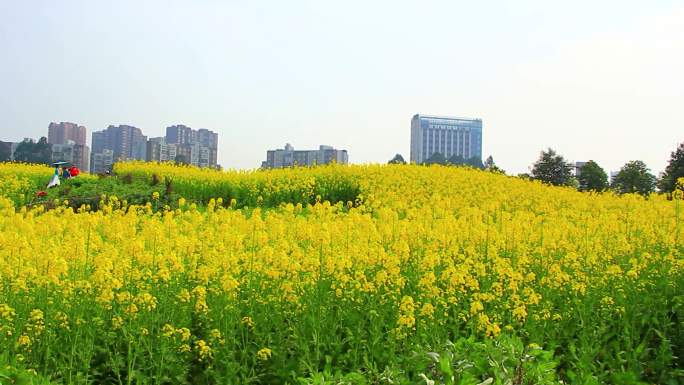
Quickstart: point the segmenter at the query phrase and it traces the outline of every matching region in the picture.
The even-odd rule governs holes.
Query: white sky
[[[12,141],[45,135],[50,121],[72,121],[87,126],[89,133],[112,124],[133,124],[150,136],[162,136],[166,126],[179,123],[220,132],[219,162],[226,168],[258,168],[267,151],[290,142],[299,150],[325,144],[347,149],[352,163],[385,162],[398,152],[409,158],[410,120],[415,112],[483,118],[483,156],[492,154],[497,164],[511,173],[526,172],[544,147],[552,147],[571,161],[594,159],[610,173],[632,159],[643,159],[656,174],[664,168],[670,152],[684,139],[684,3],[680,1],[604,0],[563,2],[543,0],[453,1],[210,1],[29,1],[0,0],[0,140]]]

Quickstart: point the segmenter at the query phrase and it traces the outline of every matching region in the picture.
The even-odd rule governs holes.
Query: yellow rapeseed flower
[[[258,359],[262,361],[266,361],[270,359],[272,354],[272,350],[268,348],[260,348],[262,349],[258,350],[256,354],[257,358]]]

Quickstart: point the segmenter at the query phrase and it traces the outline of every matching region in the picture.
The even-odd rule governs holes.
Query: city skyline
[[[375,2],[371,4],[353,1],[341,5],[305,2],[282,3],[198,2],[123,1],[107,5],[83,1],[67,0],[58,4],[43,1],[7,2],[0,5],[0,47],[9,59],[0,63],[0,78],[6,91],[0,97],[0,131],[4,141],[43,136],[45,121],[74,121],[91,129],[123,124],[141,127],[149,137],[163,136],[165,126],[188,121],[195,127],[210,127],[220,135],[218,163],[233,168],[256,168],[263,159],[263,151],[291,140],[306,149],[325,142],[353,153],[353,163],[384,163],[398,153],[410,158],[409,119],[416,113],[481,117],[486,124],[482,158],[492,154],[497,164],[512,174],[527,172],[542,150],[551,147],[571,161],[595,160],[607,170],[616,170],[630,160],[642,159],[656,174],[663,170],[670,153],[683,140],[684,116],[678,111],[684,103],[684,77],[679,70],[684,64],[684,5],[668,0],[655,3],[609,0],[599,3],[584,0],[562,5],[531,0],[478,3],[435,1],[416,3]],[[187,25],[182,35],[169,33],[168,25]]]
[[[131,154],[122,158],[120,153],[106,149],[112,153],[104,155],[110,157],[109,166],[116,162],[117,157],[122,160],[169,161],[170,158],[157,158],[160,153],[159,144],[166,145],[170,134],[173,139],[169,144],[176,145],[186,144],[192,136],[192,143],[198,140],[205,144],[208,139],[216,147],[218,143],[218,134],[205,128],[193,129],[183,124],[176,124],[166,127],[164,136],[145,135],[141,128],[125,124],[115,126],[111,124],[102,130],[92,132],[88,135],[87,127],[79,123],[64,121],[58,122],[49,122],[47,135],[40,135],[36,138],[30,137],[25,137],[20,140],[7,140],[7,138],[0,138],[0,143],[15,145],[25,140],[36,140],[43,137],[47,139],[50,144],[58,146],[72,144],[80,145],[85,147],[85,152],[78,153],[89,158],[89,167],[80,167],[85,170],[92,169],[96,158],[102,162],[101,148],[99,154],[94,150],[98,147],[93,147],[93,138],[113,128],[124,127],[140,131],[140,135],[143,139],[142,144],[135,155]],[[477,134],[474,144],[478,147],[472,155],[479,158],[483,163],[487,156],[492,156],[493,154],[486,155],[482,150],[482,119],[417,113],[411,119],[409,130],[411,139],[409,151],[407,153],[409,161],[420,164],[426,161],[429,156],[424,155],[440,153],[448,159],[453,155],[463,156],[464,161],[469,158],[462,155],[463,148],[455,151],[456,147],[448,149],[449,141],[442,143],[447,137],[441,138],[438,134],[433,138],[429,131],[438,131],[449,128],[457,130],[465,128],[464,124],[470,126],[474,123]],[[197,157],[189,163],[198,165],[202,167],[218,166],[229,169],[240,169],[229,165],[223,165],[218,162],[220,152],[216,149],[207,154],[203,155],[204,162],[199,165]],[[419,135],[416,129],[420,129],[420,136],[429,134],[433,145],[418,150],[418,145],[424,142],[416,141],[416,152],[425,151],[429,152],[419,155],[414,155],[414,135]],[[579,164],[585,164],[588,160],[595,160],[591,157],[583,160],[565,158],[576,170]],[[316,152],[326,150],[338,151],[331,146],[321,144],[319,150],[304,150],[295,152]],[[274,168],[271,166],[265,166],[270,160],[262,161],[259,166],[243,168],[245,169]],[[344,152],[344,162],[338,159],[338,163],[347,164],[363,164],[348,161],[346,149],[340,151]],[[610,173],[611,177],[619,171],[622,165],[615,170],[605,169]],[[52,130],[66,126],[67,134]],[[190,157],[190,149],[186,153],[179,149],[178,154]],[[442,151],[431,151],[437,145],[444,146]],[[449,138],[452,146],[458,146],[458,140]],[[657,177],[661,170],[655,170],[648,166]],[[453,128],[440,125],[438,123],[453,124]],[[177,133],[170,133],[170,129],[182,130]],[[267,150],[267,154],[275,153],[277,150]],[[86,137],[85,141],[79,139],[84,133]],[[527,174],[531,167],[519,174]],[[285,150],[292,145],[286,143]],[[382,161],[365,163],[386,163]],[[179,133],[187,129],[185,135]],[[156,152],[156,157],[149,155]],[[104,170],[100,169],[93,172],[101,172]],[[509,172],[509,176],[517,174]],[[444,122],[449,119],[454,122]],[[63,151],[58,148],[55,152]],[[429,126],[430,130],[424,130]],[[77,140],[72,136],[78,136]],[[468,139],[468,143],[474,139]],[[172,152],[176,155],[176,149]],[[75,163],[81,164],[81,160]],[[540,153],[546,149],[542,148]],[[320,164],[329,163],[327,161]],[[73,132],[69,130],[78,130]],[[395,153],[400,155],[404,153]]]
[[[6,141],[0,138],[0,161],[13,161],[21,143],[39,144],[41,150],[22,150],[23,161],[40,163],[67,162],[86,172],[99,173],[110,171],[114,163],[132,160],[165,162],[170,161],[194,165],[200,167],[220,168],[217,163],[218,147],[218,133],[205,128],[195,129],[181,124],[167,127],[165,137],[147,137],[140,128],[129,125],[108,125],[105,129],[92,131],[89,142],[87,127],[74,122],[51,122],[48,126],[48,134],[35,138],[26,137],[19,141]],[[43,156],[44,145],[39,143],[46,143],[52,156],[47,157]],[[26,156],[26,151],[30,152],[32,156]]]

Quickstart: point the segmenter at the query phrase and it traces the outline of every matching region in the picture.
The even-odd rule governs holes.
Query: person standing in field
[[[58,166],[56,166],[54,172],[53,176],[47,186],[48,189],[54,187],[58,186],[60,185],[59,172],[60,171]]]

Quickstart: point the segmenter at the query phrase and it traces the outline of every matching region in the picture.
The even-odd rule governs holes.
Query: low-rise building
[[[95,153],[92,154],[91,163],[91,173],[101,173],[111,171],[115,159],[113,150],[107,149],[102,149],[101,152]]]
[[[8,142],[0,141],[0,162],[10,161],[14,161],[14,154],[19,143],[13,142]]]
[[[330,146],[321,145],[318,150],[295,150],[291,144],[287,143],[283,149],[268,150],[266,159],[262,164],[262,168],[277,168],[299,166],[309,166],[333,163],[344,164],[348,164],[348,154],[346,150],[342,150],[336,149]]]
[[[65,144],[51,144],[52,157],[51,155],[52,162],[59,162],[64,161],[69,162],[83,171],[90,171],[90,165],[89,159],[90,151],[88,146],[75,143],[69,139]]]

